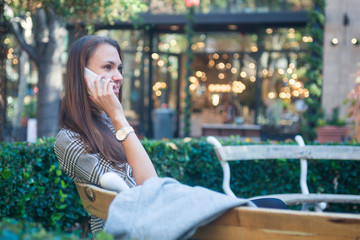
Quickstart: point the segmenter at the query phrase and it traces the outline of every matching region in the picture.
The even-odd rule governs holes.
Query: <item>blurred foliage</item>
[[[80,238],[73,234],[65,234],[58,231],[54,232],[52,231],[48,231],[43,227],[39,224],[35,223],[21,221],[17,221],[13,219],[3,219],[0,223],[0,240],[26,240],[30,239],[43,240],[76,240]]]
[[[69,23],[78,23],[81,21],[86,24],[90,24],[98,22],[114,24],[114,21],[119,20],[125,21],[132,20],[136,21],[139,13],[147,10],[147,4],[140,0],[132,0],[122,1],[106,0],[102,1],[94,0],[75,0],[69,1],[47,0],[7,0],[6,2],[18,16],[25,16],[26,13],[37,14],[39,9],[45,9],[48,14],[55,14],[69,21]]]
[[[313,41],[307,43],[307,47],[310,52],[304,60],[308,63],[309,67],[306,73],[307,80],[304,85],[310,91],[310,96],[304,99],[308,110],[303,113],[304,119],[302,126],[302,135],[308,140],[314,140],[317,136],[315,129],[318,125],[320,120],[324,117],[321,107],[322,81],[322,74],[323,66],[322,62],[323,42],[323,32],[325,20],[324,10],[325,8],[325,0],[313,0],[313,10],[309,11],[309,16],[310,20],[307,26],[307,32],[312,37]]]
[[[77,231],[83,233],[84,225],[88,225],[89,216],[82,207],[74,184],[61,170],[53,150],[53,139],[43,139],[34,144],[24,142],[0,144],[0,220],[10,218],[27,222],[39,223],[46,229],[60,229],[64,232],[72,232]],[[199,185],[222,193],[222,170],[212,146],[203,139],[186,139],[160,140],[150,140],[144,139],[142,142],[152,161],[160,177],[172,177],[187,185],[193,186]],[[299,181],[300,165],[298,160],[275,159],[271,160],[244,161],[231,163],[231,185],[235,194],[240,197],[248,197],[267,194],[296,192],[300,192]],[[360,161],[327,161],[309,161],[308,180],[310,192],[321,193],[358,194],[360,190]],[[336,204],[330,204],[326,211],[345,212],[360,212],[359,205],[349,204],[344,205]],[[225,145],[260,144],[241,141],[236,137],[230,137],[221,141]],[[266,142],[261,144],[296,144],[289,140],[288,142]]]
[[[340,111],[339,107],[334,107],[332,110],[331,114],[328,116],[326,116],[325,111],[326,110],[322,110],[324,115],[324,119],[319,119],[318,126],[344,126],[347,124],[345,119],[340,118]]]

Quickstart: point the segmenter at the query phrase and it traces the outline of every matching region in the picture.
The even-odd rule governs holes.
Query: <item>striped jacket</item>
[[[123,178],[129,187],[133,187],[136,186],[135,180],[132,176],[132,167],[128,164],[124,162],[125,166],[121,164],[117,164],[123,171],[114,168],[109,160],[105,159],[100,153],[91,154],[86,152],[85,144],[80,138],[79,134],[63,128],[58,132],[54,145],[54,149],[56,156],[60,163],[61,167],[65,174],[71,178],[75,182],[91,184],[101,187],[99,181],[101,175],[107,172],[114,172]],[[104,221],[94,216],[91,216],[90,227],[94,236],[98,232],[104,228]],[[104,119],[106,124],[110,127],[115,135],[115,131],[109,118],[105,117]]]

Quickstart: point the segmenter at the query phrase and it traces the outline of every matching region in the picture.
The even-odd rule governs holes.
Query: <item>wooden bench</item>
[[[305,146],[304,142],[301,136],[296,136],[295,138],[299,145],[250,145],[228,146],[222,146],[215,137],[209,136],[207,139],[208,142],[214,145],[214,149],[219,160],[223,171],[223,182],[222,186],[225,193],[230,196],[236,197],[230,187],[230,168],[229,161],[254,160],[292,159],[300,159],[301,168],[300,179],[300,185],[301,193],[267,195],[266,197],[273,197],[281,199],[288,205],[292,205],[303,204],[303,210],[307,210],[310,206],[314,206],[315,211],[321,211],[326,207],[326,203],[349,203],[360,204],[360,195],[338,194],[327,194],[309,193],[306,179],[307,177],[307,159],[318,160],[360,160],[360,146],[321,145],[311,145]],[[265,196],[252,197],[252,199],[260,198]]]
[[[230,210],[208,225],[198,228],[196,232],[190,239],[236,240],[234,239],[285,240],[311,239],[314,240],[341,240],[360,239],[360,215],[350,214],[337,214],[294,211],[292,210],[283,210],[265,209],[245,207],[239,207]],[[106,190],[89,184],[75,183],[84,207],[89,213],[103,219],[107,219],[109,205],[116,196],[117,192]]]

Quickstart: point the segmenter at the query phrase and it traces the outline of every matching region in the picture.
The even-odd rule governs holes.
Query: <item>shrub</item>
[[[0,143],[0,220],[4,218],[12,218],[29,222],[39,222],[47,229],[53,229],[57,226],[64,231],[72,231],[80,226],[88,226],[88,215],[81,205],[75,186],[72,181],[62,173],[53,150],[54,139],[43,139],[35,144],[25,143]],[[199,185],[222,193],[222,171],[212,146],[203,139],[186,139],[163,140],[159,141],[144,139],[142,143],[149,154],[159,175],[163,177],[173,177],[181,182],[192,186]],[[299,181],[299,162],[295,160],[288,160],[278,159],[270,161],[259,160],[255,162],[251,161],[233,162],[231,169],[232,173],[231,180],[232,188],[235,194],[242,197],[248,197],[260,195],[277,193],[300,192]],[[309,161],[308,183],[311,192],[319,192],[353,194],[358,194],[360,187],[360,161]],[[338,205],[329,206],[328,211],[360,212],[359,205]],[[223,145],[250,144],[233,137],[223,141]],[[292,141],[285,144],[296,144]]]

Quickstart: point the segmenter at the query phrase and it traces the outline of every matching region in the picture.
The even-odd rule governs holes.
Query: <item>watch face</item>
[[[116,132],[115,137],[116,135],[117,140],[121,141],[125,140],[129,133],[133,132],[135,130],[131,127],[127,127],[120,129]]]
[[[127,133],[123,130],[119,130],[118,132],[117,130],[116,137],[117,139],[121,141],[122,140],[124,140],[127,135]]]

